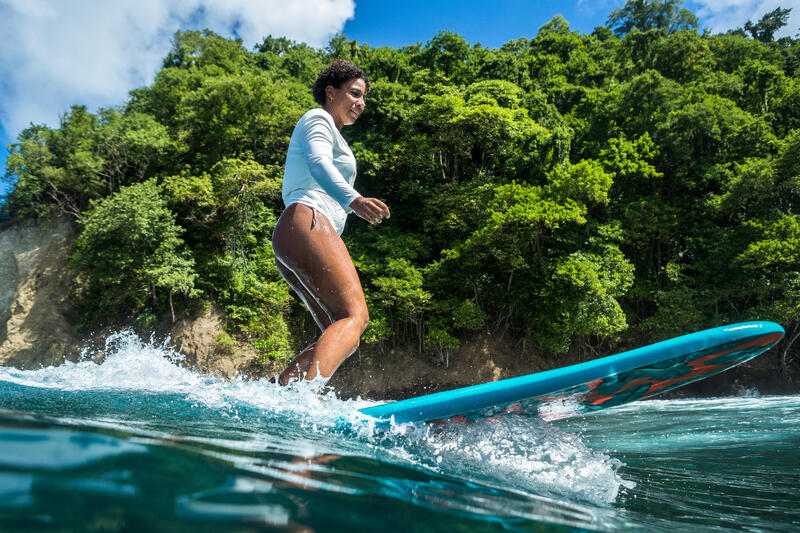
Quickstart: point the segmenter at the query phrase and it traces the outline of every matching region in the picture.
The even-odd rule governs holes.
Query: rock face
[[[449,363],[398,349],[382,354],[366,350],[362,353],[356,353],[343,363],[331,379],[329,385],[336,390],[340,397],[359,397],[377,400],[388,399],[398,399],[514,377],[551,368],[535,353],[527,353],[506,336],[494,335],[487,331],[475,334],[465,340],[460,348],[449,357]]]
[[[246,343],[233,341],[228,345],[222,345],[218,340],[225,330],[226,318],[223,311],[216,306],[212,306],[206,313],[190,318],[181,318],[175,323],[168,326],[168,335],[171,346],[186,357],[183,365],[205,374],[211,374],[226,378],[232,378],[238,375],[249,375],[251,368],[251,362],[256,356],[255,350]]]
[[[57,218],[49,221],[37,221],[30,220],[18,223],[0,232],[0,365],[30,368],[60,364],[77,344],[69,313],[68,292],[73,276],[66,265],[70,247],[76,235],[76,230],[67,218]]]
[[[107,335],[130,326],[126,324],[110,325],[88,336],[83,336],[77,331],[74,308],[69,298],[70,288],[74,286],[75,274],[67,265],[70,248],[79,233],[68,218],[56,218],[48,221],[24,220],[0,230],[0,365],[26,369],[58,365],[68,360],[77,360],[84,348],[87,356],[98,362],[106,355],[100,349]],[[191,318],[183,317],[174,324],[166,321],[157,331],[139,332],[145,338],[152,332],[157,339],[170,338],[172,346],[187,357],[184,364],[201,372],[227,377],[232,377],[249,369],[251,361],[256,355],[252,347],[240,341],[222,347],[217,340],[224,331],[226,319],[222,311],[213,306],[208,312]]]

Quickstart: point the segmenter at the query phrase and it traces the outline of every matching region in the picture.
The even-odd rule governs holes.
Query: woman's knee
[[[361,335],[365,331],[369,323],[369,314],[367,309],[365,305],[362,313],[359,317],[360,331]]]
[[[369,316],[366,304],[363,307],[359,306],[360,307],[351,310],[346,314],[346,318],[352,321],[353,324],[358,328],[359,332],[359,337],[365,331],[368,325],[369,321]]]

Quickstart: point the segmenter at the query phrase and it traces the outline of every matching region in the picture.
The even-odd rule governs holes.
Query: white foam
[[[634,484],[620,478],[616,472],[622,463],[615,459],[588,449],[577,436],[564,433],[538,418],[515,416],[511,415],[497,420],[447,424],[442,426],[426,426],[424,431],[406,432],[406,439],[419,445],[418,456],[430,457],[436,469],[449,474],[456,473],[467,478],[478,479],[506,487],[539,493],[564,494],[578,497],[583,500],[601,504],[614,502],[621,487],[633,488]]]
[[[0,367],[0,380],[38,388],[48,388],[71,391],[92,390],[137,390],[158,392],[177,391],[185,391],[207,380],[206,376],[195,374],[178,366],[176,362],[183,359],[182,355],[163,346],[156,346],[151,343],[145,343],[129,330],[111,336],[106,340],[104,352],[110,354],[99,364],[87,359],[77,363],[67,362],[61,365],[28,371],[5,367]]]
[[[272,411],[303,411],[311,413],[347,407],[349,411],[375,403],[362,401],[341,401],[332,393],[318,394],[322,381],[292,383],[288,388],[272,384],[265,379],[247,380],[240,377],[229,381],[182,367],[178,363],[186,357],[168,347],[144,341],[130,330],[110,335],[105,344],[106,357],[99,363],[92,361],[71,362],[35,370],[22,370],[0,366],[0,380],[31,387],[75,391],[123,390],[184,395],[189,399],[212,408],[234,407],[238,402]]]

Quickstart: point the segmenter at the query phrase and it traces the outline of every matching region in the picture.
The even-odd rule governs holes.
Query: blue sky
[[[471,43],[479,42],[486,47],[496,48],[508,41],[522,37],[534,37],[541,26],[560,13],[569,22],[572,30],[589,33],[597,26],[604,24],[608,14],[619,2],[601,0],[590,2],[540,0],[536,1],[515,0],[503,1],[465,0],[458,2],[435,0],[424,2],[385,2],[378,0],[363,0],[356,3],[355,17],[346,23],[343,32],[350,38],[376,46],[388,46],[397,47],[427,41],[440,30],[455,31]]]
[[[541,26],[560,13],[569,22],[572,30],[587,33],[605,21],[609,13],[626,0],[446,0],[390,2],[375,0],[209,0],[0,0],[0,33],[5,39],[0,51],[0,164],[4,170],[7,152],[4,146],[14,141],[21,130],[33,123],[57,127],[59,115],[73,104],[85,105],[91,110],[125,103],[129,90],[150,84],[170,46],[170,37],[176,30],[208,28],[222,35],[241,37],[249,49],[266,35],[281,35],[322,48],[336,32],[372,46],[400,46],[425,42],[441,30],[455,31],[471,42],[494,48],[519,37],[534,37]],[[785,34],[795,35],[800,29],[800,0],[688,0],[684,5],[700,17],[701,25],[717,32],[740,26],[779,6],[794,8]]]

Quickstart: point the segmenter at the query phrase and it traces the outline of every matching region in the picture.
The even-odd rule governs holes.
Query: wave
[[[616,474],[622,462],[588,448],[577,435],[568,434],[539,419],[510,416],[494,421],[438,426],[423,424],[395,424],[382,428],[360,416],[358,410],[378,403],[364,399],[339,399],[334,390],[322,391],[320,382],[300,382],[284,388],[264,380],[222,379],[180,366],[185,357],[164,345],[155,345],[126,330],[107,338],[104,361],[85,360],[34,370],[0,367],[0,395],[17,410],[55,415],[62,421],[86,423],[222,442],[236,449],[267,449],[310,457],[328,454],[364,456],[536,494],[566,495],[573,499],[600,504],[614,502],[620,491],[634,486]]]

